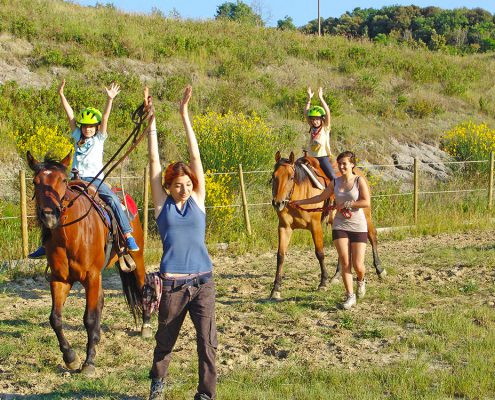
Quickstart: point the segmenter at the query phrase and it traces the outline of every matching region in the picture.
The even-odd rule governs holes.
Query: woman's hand
[[[65,79],[63,79],[60,85],[58,90],[58,94],[61,96],[63,96],[64,92],[63,94],[65,83]]]
[[[152,119],[151,118],[153,115],[153,109],[152,100],[152,96],[149,95],[149,89],[150,88],[146,87],[144,89],[144,109],[147,114],[148,112],[148,119]]]
[[[192,96],[192,86],[188,85],[187,85],[184,91],[182,101],[181,99],[180,107],[181,111],[186,109],[190,100]]]
[[[105,91],[107,92],[107,98],[113,100],[120,92],[120,87],[118,84],[112,83],[109,89],[105,87]]]
[[[311,100],[314,95],[314,93],[311,88],[312,87],[308,87],[307,90],[308,97],[308,101]]]

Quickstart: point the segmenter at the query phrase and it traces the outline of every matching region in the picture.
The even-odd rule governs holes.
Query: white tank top
[[[337,230],[343,230],[353,232],[368,232],[366,217],[362,208],[352,208],[351,211],[352,215],[349,219],[345,218],[341,212],[337,212],[333,224],[332,229]],[[351,189],[347,191],[342,191],[342,186],[343,180],[341,176],[335,179],[334,186],[335,200],[337,205],[341,205],[348,201],[357,201],[359,198],[359,185],[358,183],[360,178],[359,176],[355,178],[354,183]]]

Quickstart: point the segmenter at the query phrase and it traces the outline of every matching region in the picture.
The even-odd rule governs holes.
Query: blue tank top
[[[193,198],[189,197],[182,210],[178,208],[172,196],[169,195],[157,219],[157,223],[163,246],[163,253],[160,265],[160,273],[182,273],[191,274],[212,271],[212,264],[205,243],[206,219],[206,215],[198,206]]]

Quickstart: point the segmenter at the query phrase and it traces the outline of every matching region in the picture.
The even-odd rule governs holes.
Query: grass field
[[[220,399],[367,399],[490,399],[495,397],[495,355],[495,297],[493,268],[495,261],[494,230],[409,238],[402,240],[383,239],[380,248],[381,259],[389,274],[382,282],[371,270],[368,275],[368,293],[355,309],[346,312],[339,307],[343,293],[342,284],[331,286],[327,292],[315,291],[318,281],[318,267],[311,248],[290,248],[287,258],[282,303],[266,302],[274,278],[275,256],[274,252],[236,256],[219,252],[214,257],[217,291],[217,322],[219,334],[218,366],[219,370],[218,395]],[[97,375],[93,380],[65,370],[55,336],[48,323],[50,304],[48,286],[42,275],[34,273],[44,268],[31,265],[32,274],[0,284],[0,369],[0,398],[53,399],[65,398],[94,399],[139,399],[147,397],[148,383],[147,375],[152,358],[153,340],[147,341],[140,338],[126,309],[117,274],[110,270],[103,276],[106,295],[102,329],[102,340],[97,350]],[[194,332],[188,320],[177,344],[167,385],[167,399],[192,399],[197,379]],[[84,301],[82,287],[76,286],[67,302],[64,317],[67,337],[81,357],[84,353],[85,335],[82,319]],[[332,248],[327,256],[327,265],[331,266],[336,254]],[[367,265],[372,264],[368,253]]]

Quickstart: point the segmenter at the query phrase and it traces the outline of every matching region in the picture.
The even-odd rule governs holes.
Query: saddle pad
[[[123,205],[127,204],[127,208],[130,214],[134,217],[138,214],[138,208],[135,202],[132,197],[127,192],[125,195],[125,203],[124,201],[122,189],[117,187],[112,187],[112,191],[116,194],[117,194]]]

